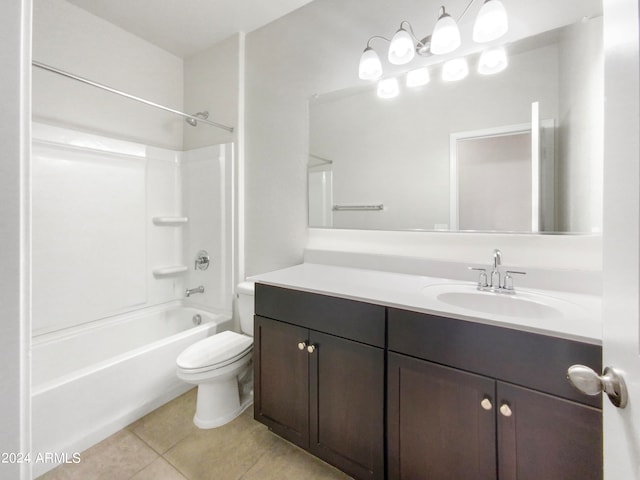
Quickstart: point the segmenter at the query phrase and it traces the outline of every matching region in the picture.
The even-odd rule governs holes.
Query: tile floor
[[[346,480],[351,478],[329,465],[319,460],[268,431],[266,427],[253,420],[253,413],[251,408],[229,424],[215,429],[200,430],[191,422],[195,410],[196,388],[151,413],[82,453],[80,463],[63,465],[41,476],[38,480],[269,480]]]

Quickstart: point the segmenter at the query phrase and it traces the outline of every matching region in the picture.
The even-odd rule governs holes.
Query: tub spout
[[[190,289],[186,289],[185,294],[186,297],[190,297],[192,295],[196,293],[204,293],[204,286],[201,285],[197,287]]]

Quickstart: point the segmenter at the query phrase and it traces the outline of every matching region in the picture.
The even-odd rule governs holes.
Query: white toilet
[[[177,358],[177,376],[184,381],[198,385],[196,411],[194,418],[195,425],[204,429],[217,427],[225,424],[234,419],[253,403],[253,380],[252,363],[254,299],[254,282],[242,282],[237,287],[237,306],[242,334],[230,331],[221,332],[199,341],[185,349]]]

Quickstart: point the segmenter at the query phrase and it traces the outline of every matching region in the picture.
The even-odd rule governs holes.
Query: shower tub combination
[[[176,358],[186,347],[203,338],[233,328],[231,315],[213,313],[186,306],[179,301],[168,304],[74,328],[72,332],[57,332],[34,337],[32,348],[32,408],[33,442],[32,453],[77,453],[103,439],[170,400],[193,387],[176,377]],[[34,475],[39,475],[56,466],[51,464],[35,464]]]

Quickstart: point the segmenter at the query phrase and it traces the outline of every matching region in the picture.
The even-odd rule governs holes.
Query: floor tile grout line
[[[160,455],[156,454],[156,458],[155,458],[149,463],[144,466],[138,470],[130,476],[129,476],[128,480],[130,480],[142,471],[150,466],[153,462],[157,461],[158,458],[160,458]],[[155,450],[154,453],[156,453]]]
[[[263,452],[255,461],[252,465],[245,470],[237,479],[238,480],[243,480],[248,472],[254,467],[258,464],[258,463],[267,453],[268,452]]]
[[[174,464],[167,458],[164,455],[171,450],[190,435],[180,440],[173,445],[162,453],[159,452],[144,439],[139,435],[132,429],[131,432],[146,445],[155,452],[158,457],[152,461],[157,461],[159,457],[166,462],[177,472],[183,477],[187,480],[191,480],[186,473],[182,471]],[[140,472],[136,472],[129,480],[135,476],[135,475]]]
[[[141,441],[155,452],[158,456],[162,456],[162,453],[156,451],[156,449],[151,446],[146,440],[139,435],[133,430],[128,430],[132,433]]]
[[[153,463],[159,459],[163,460],[168,464],[177,472],[183,477],[187,480],[191,480],[187,474],[179,469],[178,466],[173,463],[166,457],[164,455],[171,450],[183,440],[183,439],[178,442],[172,446],[163,453],[161,453],[156,450],[147,442],[141,437],[133,431],[130,431],[156,454],[156,458],[153,459],[152,462],[147,465],[140,470],[133,474],[128,480],[129,480]]]
[[[185,438],[178,442],[170,448],[163,454],[161,456],[164,460],[186,479],[188,480],[192,480],[189,475],[185,472],[182,471],[177,465],[172,462],[169,458],[165,457],[165,454],[174,449],[179,443],[187,438],[186,436]]]

